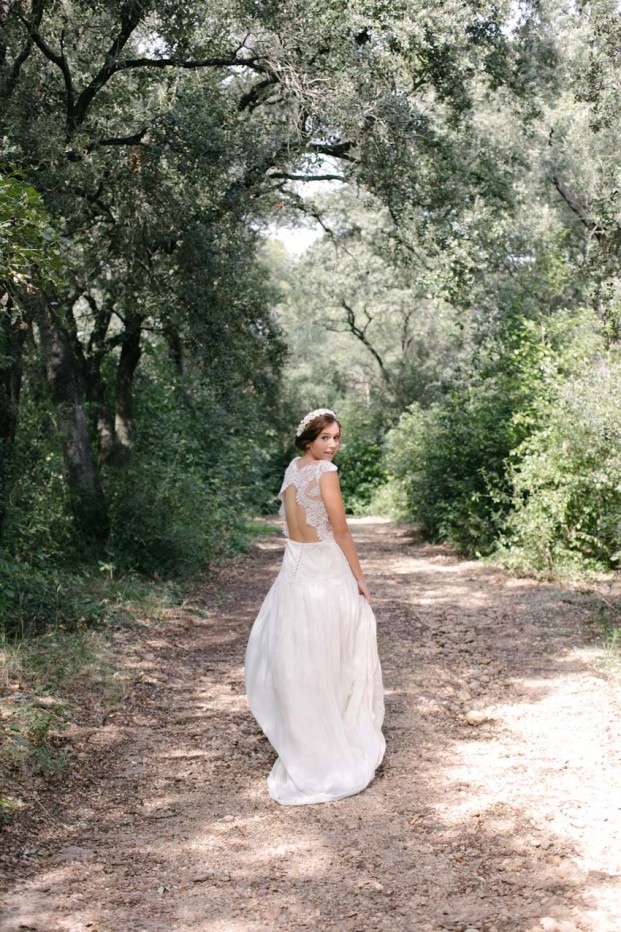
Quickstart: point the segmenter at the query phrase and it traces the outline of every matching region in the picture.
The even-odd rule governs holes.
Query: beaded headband
[[[309,412],[302,420],[299,424],[296,430],[296,437],[299,437],[310,423],[316,418],[322,415],[332,415],[335,419],[336,417],[335,413],[330,409],[321,408]]]

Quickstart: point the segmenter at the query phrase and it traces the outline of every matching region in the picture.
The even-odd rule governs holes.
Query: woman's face
[[[340,443],[341,433],[339,424],[334,422],[325,426],[317,437],[307,448],[307,452],[311,454],[314,459],[330,461],[338,449]]]

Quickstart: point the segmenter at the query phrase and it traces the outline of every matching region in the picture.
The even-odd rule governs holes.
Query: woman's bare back
[[[317,529],[307,524],[305,508],[296,501],[296,486],[290,485],[285,491],[283,496],[284,502],[285,515],[290,539],[302,543],[310,543],[320,541],[316,530]]]

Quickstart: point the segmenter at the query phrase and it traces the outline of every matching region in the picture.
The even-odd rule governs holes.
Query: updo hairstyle
[[[313,419],[305,428],[302,433],[294,438],[295,447],[304,452],[313,441],[319,436],[326,426],[330,424],[336,423],[341,431],[341,425],[335,416],[331,414],[322,414]]]

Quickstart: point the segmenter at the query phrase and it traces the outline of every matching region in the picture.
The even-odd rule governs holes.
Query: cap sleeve
[[[283,496],[286,488],[294,482],[294,476],[293,471],[296,458],[290,463],[285,472],[281,487],[278,495],[284,503],[284,499]]]
[[[338,467],[334,463],[327,461],[320,461],[318,475],[320,476],[325,473],[332,472],[338,472]]]

